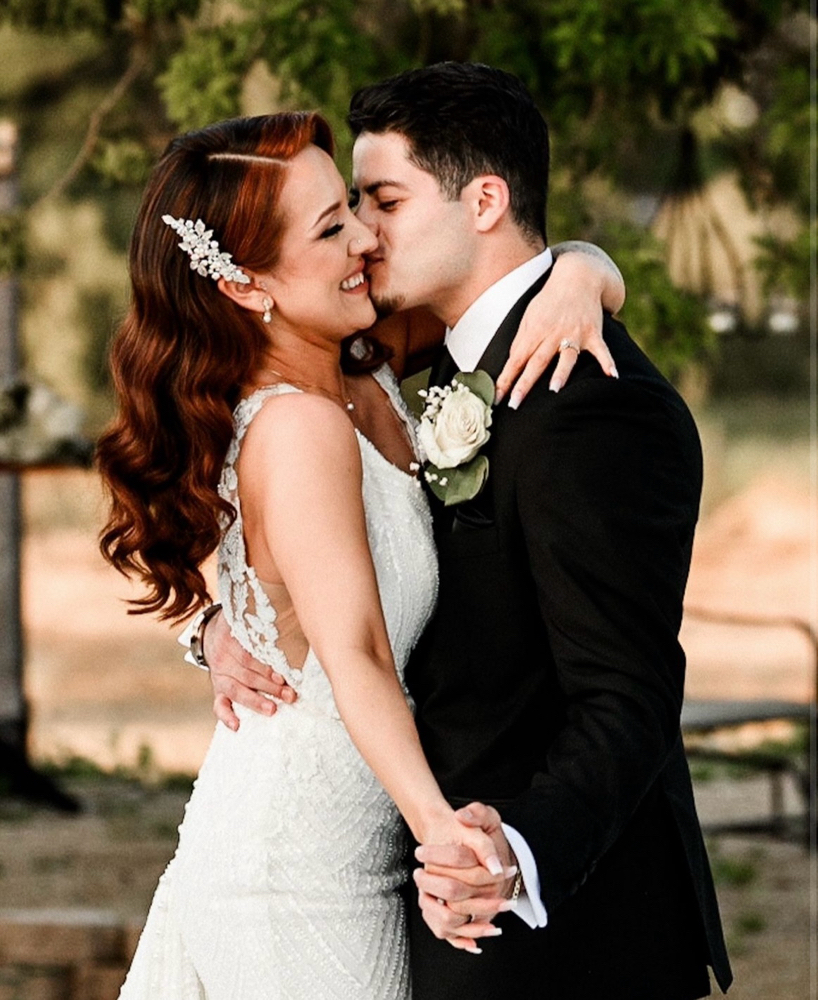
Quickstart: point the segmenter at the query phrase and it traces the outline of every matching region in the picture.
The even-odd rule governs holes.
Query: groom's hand
[[[204,650],[214,693],[213,712],[223,724],[234,731],[239,728],[239,720],[232,708],[234,701],[262,715],[273,715],[276,710],[276,703],[264,697],[263,692],[288,703],[295,702],[297,693],[285,683],[284,678],[269,667],[253,659],[231,634],[224,615],[220,610],[208,623],[204,635]]]
[[[479,862],[470,848],[456,844],[420,845],[414,855],[425,867],[416,869],[414,876],[419,892],[419,903],[425,921],[437,938],[447,940],[456,947],[475,951],[475,938],[498,935],[501,931],[491,923],[497,914],[514,908],[510,900],[516,873],[516,859],[503,832],[499,814],[492,808],[479,803],[473,803],[455,814],[464,825],[480,828],[493,839],[498,856],[505,866],[502,874],[493,877]]]

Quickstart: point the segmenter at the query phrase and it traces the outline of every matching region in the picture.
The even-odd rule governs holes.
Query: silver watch
[[[191,655],[196,665],[202,669],[209,671],[210,667],[206,659],[204,649],[204,635],[207,624],[222,608],[221,603],[215,603],[201,610],[191,623],[191,633],[189,647]]]

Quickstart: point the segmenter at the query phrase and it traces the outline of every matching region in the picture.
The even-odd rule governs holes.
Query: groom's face
[[[447,302],[459,291],[472,263],[472,229],[467,208],[461,200],[450,200],[442,193],[436,178],[410,161],[408,141],[398,133],[373,134],[364,132],[356,140],[353,152],[353,198],[357,199],[357,216],[378,238],[378,247],[366,256],[371,298],[381,314],[422,305],[445,317]]]

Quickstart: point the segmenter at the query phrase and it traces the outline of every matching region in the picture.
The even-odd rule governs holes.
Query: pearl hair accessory
[[[232,262],[232,256],[228,253],[220,251],[218,241],[212,239],[213,231],[208,229],[200,218],[195,223],[191,220],[177,219],[167,214],[162,216],[162,221],[177,232],[182,238],[182,242],[177,246],[191,257],[190,267],[202,276],[208,276],[215,280],[222,277],[226,280],[246,284],[251,283],[251,278],[237,265]]]

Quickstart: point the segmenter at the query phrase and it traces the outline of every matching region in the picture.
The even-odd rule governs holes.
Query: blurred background
[[[484,61],[516,73],[528,84],[552,129],[549,240],[587,239],[600,245],[619,263],[629,292],[621,318],[694,409],[705,447],[706,482],[683,635],[689,661],[687,696],[711,704],[758,698],[788,703],[770,719],[689,732],[691,756],[738,980],[730,996],[788,1000],[815,995],[815,857],[808,847],[804,809],[810,787],[810,734],[797,709],[815,699],[815,656],[805,628],[818,615],[815,418],[815,12],[801,0],[234,0],[0,0],[0,862],[0,999],[114,996],[156,880],[174,847],[176,823],[213,727],[207,677],[183,664],[172,628],[126,614],[125,600],[135,592],[101,561],[95,544],[105,505],[88,459],[93,440],[112,412],[106,347],[127,306],[126,247],[141,188],[152,165],[172,135],[217,119],[298,107],[321,108],[337,130],[339,167],[348,173],[347,101],[358,86],[406,68],[444,59]],[[783,817],[759,835],[721,828],[769,814],[770,796]]]

